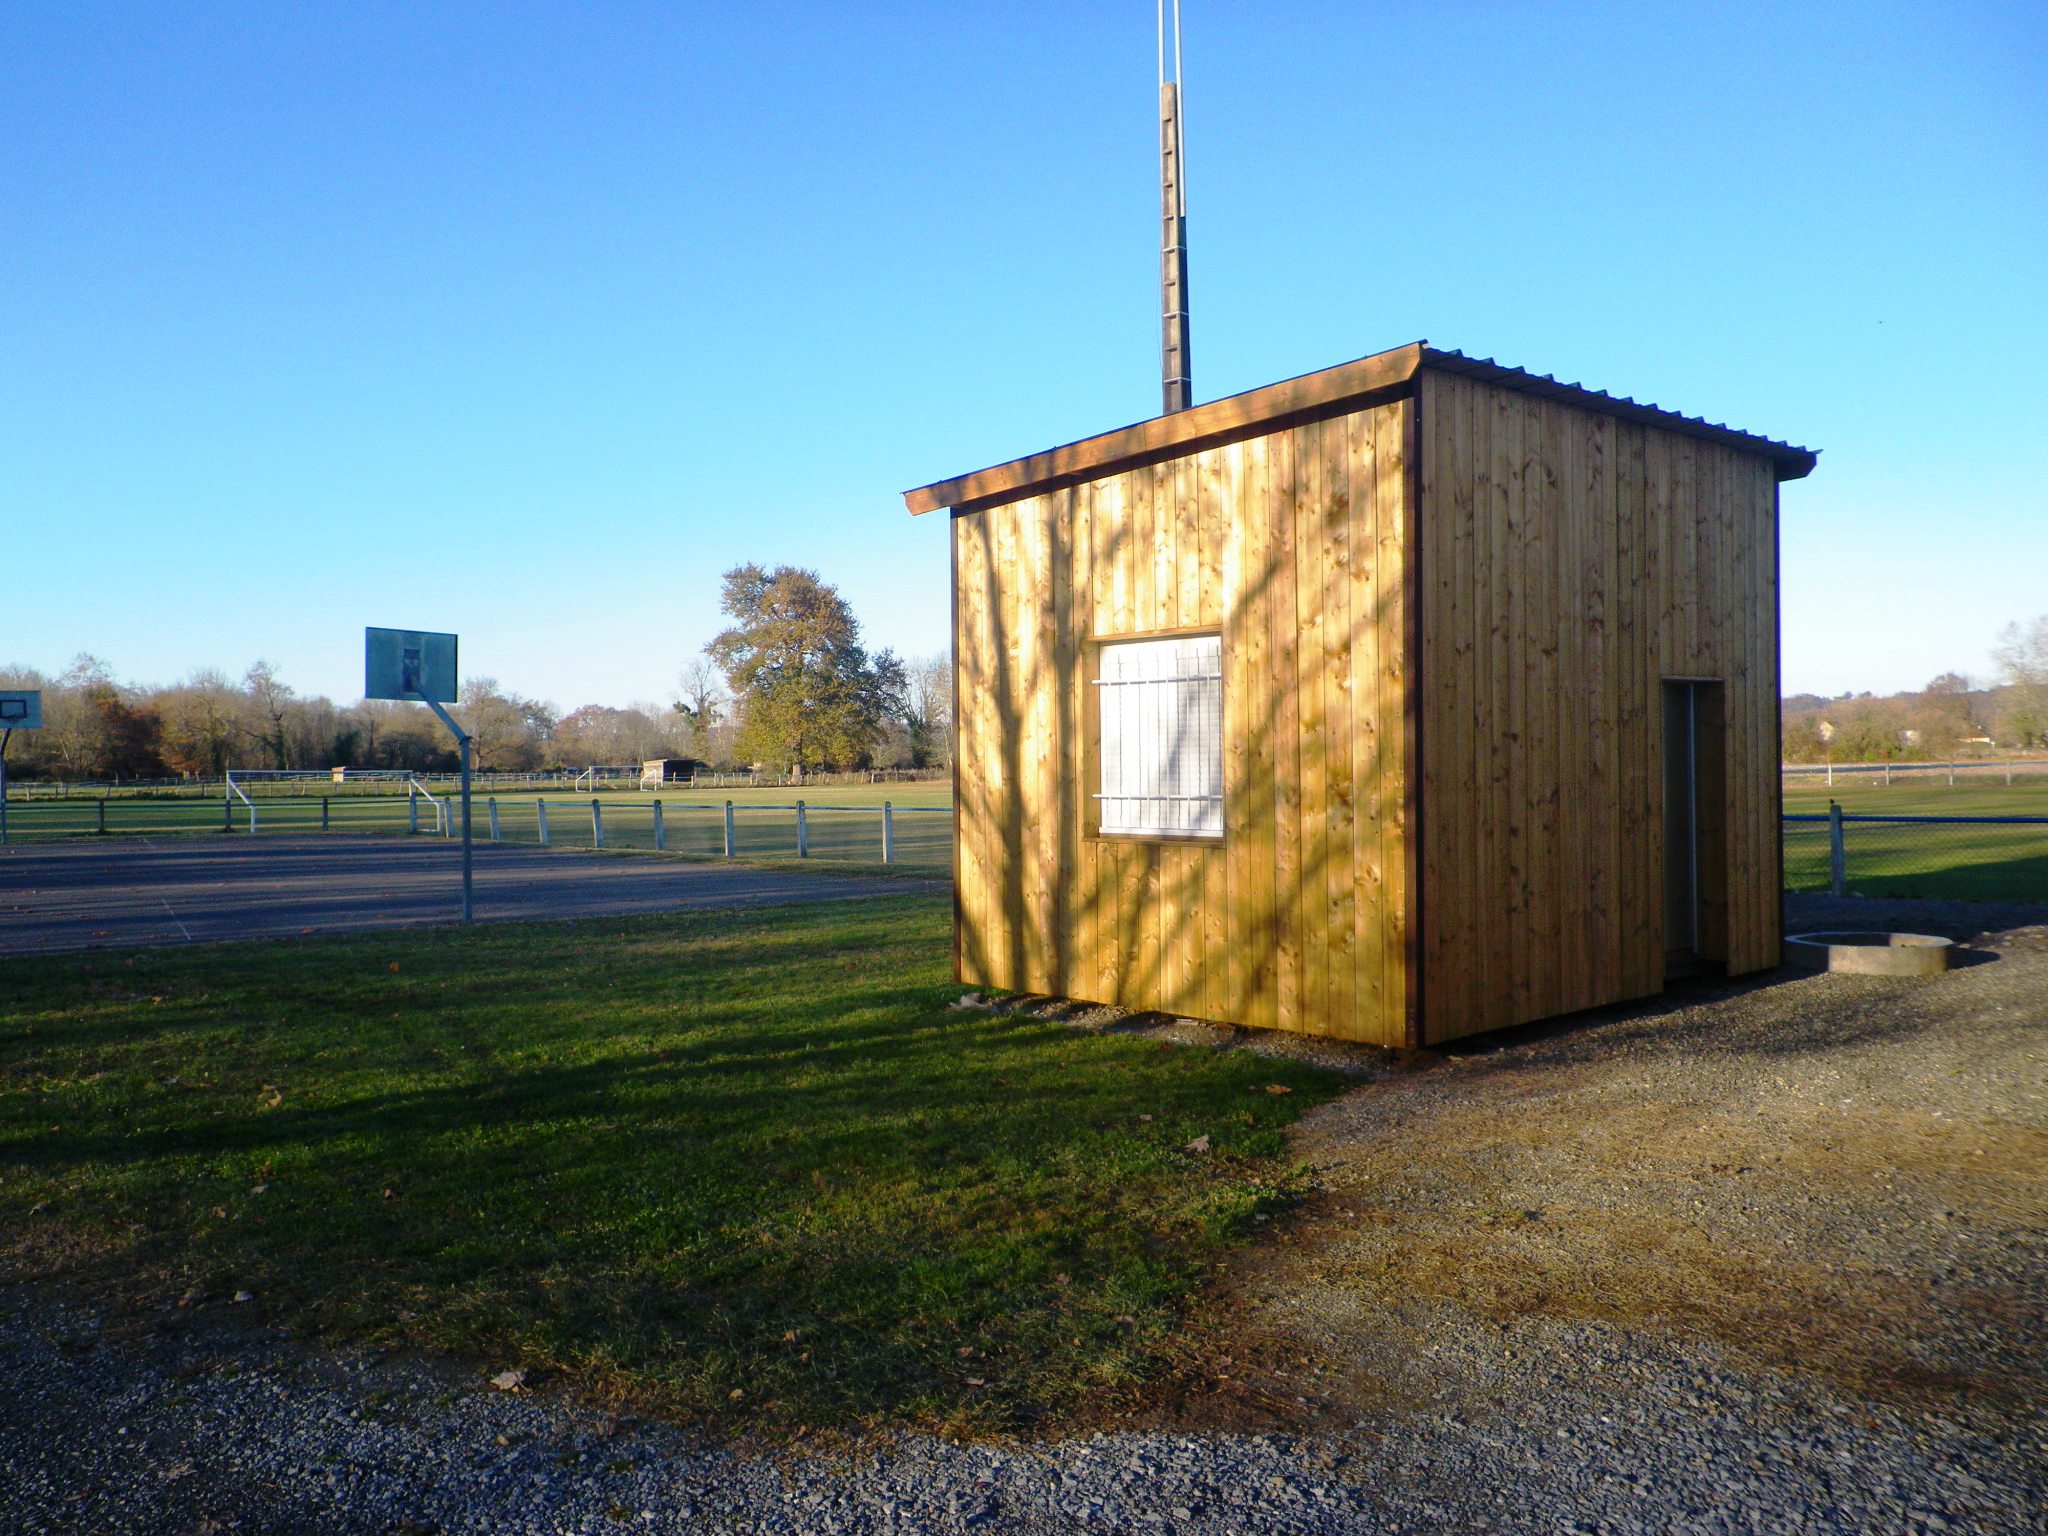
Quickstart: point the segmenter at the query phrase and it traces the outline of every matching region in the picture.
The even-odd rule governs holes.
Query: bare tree
[[[111,734],[103,711],[95,707],[95,694],[114,687],[111,671],[103,660],[82,652],[45,693],[43,739],[39,743],[53,770],[68,779],[77,780],[92,777],[109,751]]]
[[[908,733],[910,766],[916,767],[942,766],[951,762],[953,705],[953,669],[950,656],[943,653],[911,661],[905,668],[904,724]]]
[[[687,724],[686,741],[689,755],[708,760],[713,757],[720,727],[729,721],[731,702],[718,667],[706,655],[699,655],[683,668],[678,679],[679,696],[673,707],[675,713]]]
[[[1991,654],[2001,682],[2008,690],[2005,706],[2006,724],[2002,733],[2026,744],[2048,737],[2048,614],[2042,614],[2026,625],[2011,623],[2003,630]]]
[[[245,672],[244,679],[249,715],[243,729],[252,739],[261,744],[273,768],[284,771],[293,767],[291,733],[287,726],[295,692],[277,676],[275,667],[260,658]]]
[[[164,748],[170,768],[180,773],[220,777],[228,767],[236,765],[235,749],[240,705],[243,701],[223,673],[215,669],[200,669],[160,696],[158,709],[163,721]]]

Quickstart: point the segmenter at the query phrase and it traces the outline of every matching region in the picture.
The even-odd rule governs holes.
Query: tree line
[[[1795,695],[1783,700],[1783,754],[1793,762],[1913,760],[1942,760],[2000,750],[2048,751],[2048,613],[2027,624],[2007,625],[1993,650],[1994,678],[1982,682],[1953,671],[1941,674],[1920,690],[1881,697],[1866,693],[1827,698],[1811,694]]]
[[[725,574],[721,606],[729,626],[680,670],[673,699],[617,707],[590,703],[564,713],[484,676],[464,680],[452,712],[474,739],[476,764],[485,771],[543,771],[686,757],[725,771],[759,767],[782,773],[947,765],[951,746],[951,666],[944,656],[909,661],[864,648],[857,619],[837,590],[805,568],[744,565]],[[11,776],[82,781],[220,777],[229,769],[306,770],[336,767],[437,772],[455,768],[459,756],[446,728],[423,705],[374,699],[345,704],[296,691],[269,662],[258,660],[237,677],[206,667],[169,686],[124,683],[97,657],[82,654],[54,678],[23,666],[0,667],[0,687],[43,690],[45,729],[16,734],[6,754]]]

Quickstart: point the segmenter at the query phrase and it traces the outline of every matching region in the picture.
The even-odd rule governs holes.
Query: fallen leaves
[[[517,1392],[525,1390],[527,1386],[527,1372],[522,1369],[507,1369],[490,1378],[490,1385],[499,1390],[509,1392]]]

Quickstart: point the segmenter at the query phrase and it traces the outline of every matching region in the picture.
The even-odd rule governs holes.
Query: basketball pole
[[[7,791],[6,750],[13,733],[12,727],[0,731],[0,845],[6,844],[8,838],[7,827]]]
[[[437,700],[422,696],[423,700],[455,736],[460,748],[462,867],[462,922],[466,925],[473,923],[472,831],[471,812],[472,760],[472,738]]]

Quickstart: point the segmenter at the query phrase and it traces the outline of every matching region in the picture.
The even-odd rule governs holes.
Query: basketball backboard
[[[457,636],[453,634],[373,628],[366,628],[365,677],[364,697],[372,699],[456,701],[458,696]]]
[[[0,691],[0,730],[35,730],[43,727],[41,690]]]

